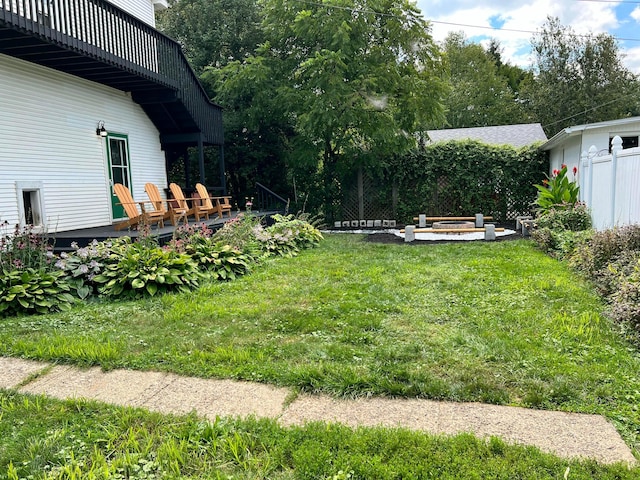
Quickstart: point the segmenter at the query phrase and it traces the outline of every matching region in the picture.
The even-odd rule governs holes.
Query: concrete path
[[[211,420],[218,416],[249,416],[277,418],[283,426],[300,425],[310,421],[339,422],[353,427],[364,426],[402,427],[437,434],[451,435],[467,431],[481,437],[498,436],[509,442],[535,446],[544,451],[566,458],[581,457],[594,459],[602,463],[627,462],[635,465],[635,458],[613,426],[603,416],[538,410],[471,403],[436,402],[427,400],[374,398],[351,400],[338,400],[323,396],[302,395],[295,397],[292,390],[255,383],[182,377],[167,373],[120,370],[102,372],[98,367],[84,370],[72,367],[0,357],[0,389],[14,389],[21,393],[42,394],[59,399],[84,398],[122,406],[141,407],[152,411],[181,414],[193,411]]]

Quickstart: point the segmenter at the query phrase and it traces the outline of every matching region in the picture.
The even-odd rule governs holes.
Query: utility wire
[[[545,125],[542,128],[546,128],[576,117],[590,112],[609,105],[623,100],[630,97],[635,97],[635,94],[626,94],[613,100],[597,105],[593,107],[564,118]]]
[[[377,12],[373,10],[359,9],[323,3],[319,3],[311,0],[289,0],[297,3],[309,5],[348,11],[359,13],[368,13],[387,17],[400,18],[399,16],[392,14]],[[487,26],[466,24],[453,22],[439,21],[427,19],[429,23],[460,27],[482,29],[498,31],[533,34],[540,33],[538,31],[515,29]],[[574,0],[578,1],[601,2],[606,3],[625,3],[640,4],[640,0],[630,1],[632,0]],[[618,37],[611,35],[614,40],[633,42],[640,42],[640,38],[628,38]],[[589,34],[574,34],[579,37],[589,37]]]

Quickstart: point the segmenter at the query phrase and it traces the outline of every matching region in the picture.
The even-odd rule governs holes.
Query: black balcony
[[[61,71],[131,93],[134,101],[140,104],[160,132],[162,145],[181,144],[197,144],[223,145],[222,109],[210,101],[185,57],[179,44],[133,16],[104,0],[0,0],[0,53],[15,57]]]

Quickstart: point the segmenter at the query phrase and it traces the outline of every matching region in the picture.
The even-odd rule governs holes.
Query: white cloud
[[[640,46],[624,49],[622,52],[625,56],[623,60],[624,64],[633,72],[640,73]]]
[[[638,6],[631,12],[629,16],[637,22],[640,23],[640,6]]]
[[[432,21],[432,33],[435,40],[442,41],[451,31],[463,31],[468,38],[479,37],[497,38],[502,46],[504,58],[516,65],[526,68],[531,65],[530,43],[533,33],[539,30],[549,17],[558,17],[561,24],[569,26],[577,33],[595,33],[608,32],[620,27],[621,23],[616,16],[617,3],[589,2],[577,2],[573,0],[545,0],[529,1],[507,0],[499,2],[492,0],[419,0],[417,4],[426,19]],[[473,28],[467,25],[490,27],[491,18],[500,18],[504,23],[500,30]],[[640,6],[630,15],[640,23]],[[638,67],[633,71],[640,71]]]

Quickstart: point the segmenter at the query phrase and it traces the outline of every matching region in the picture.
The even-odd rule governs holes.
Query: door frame
[[[109,132],[105,138],[106,144],[107,168],[109,188],[111,199],[111,214],[112,220],[118,220],[127,218],[123,208],[119,203],[118,199],[114,192],[113,169],[111,151],[111,140],[117,140],[125,142],[123,151],[126,156],[126,164],[124,170],[126,171],[126,175],[122,177],[126,180],[126,185],[131,191],[131,186],[132,182],[131,177],[131,163],[129,146],[128,135],[124,134],[114,133]]]

